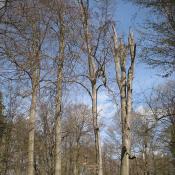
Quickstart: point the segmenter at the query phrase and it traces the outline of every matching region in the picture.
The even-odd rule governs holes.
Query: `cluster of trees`
[[[152,174],[173,174],[175,170],[175,121],[174,117],[175,107],[175,101],[174,80],[161,87],[157,87],[149,98],[145,98],[144,111],[136,111],[132,106],[132,92],[134,73],[134,67],[136,55],[136,45],[133,33],[129,33],[127,42],[116,32],[114,19],[112,17],[112,7],[115,2],[111,0],[94,1],[82,0],[26,0],[9,0],[1,2],[0,23],[0,140],[0,174],[5,175],[15,174],[20,175],[26,174],[31,175],[62,175],[108,175],[119,174],[123,175]],[[102,140],[102,136],[103,125],[100,120],[98,110],[98,93],[102,88],[111,94],[111,78],[115,80],[119,93],[120,98],[114,95],[115,100],[120,102],[119,108],[110,127]],[[75,96],[80,93],[89,95],[91,104],[85,104],[71,100]]]

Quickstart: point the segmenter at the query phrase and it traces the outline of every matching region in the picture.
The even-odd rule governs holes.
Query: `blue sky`
[[[143,25],[144,20],[149,16],[150,18],[150,14],[148,10],[137,6],[124,0],[118,0],[117,7],[115,14],[115,18],[117,22],[117,31],[125,36],[127,36],[130,27],[132,31],[133,31],[136,38],[136,43],[138,38],[139,40],[139,36],[137,31],[141,25]],[[136,58],[137,60],[135,68],[134,90],[136,93],[149,89],[153,86],[155,86],[165,81],[166,80],[157,74],[161,74],[157,70],[149,68],[149,67],[141,62],[141,58],[137,56]],[[141,51],[141,48],[137,48],[137,50]]]
[[[136,38],[136,43],[139,38],[139,36],[137,30],[143,23],[144,19],[150,15],[148,10],[146,9],[140,8],[135,5],[132,4],[127,2],[124,2],[124,0],[116,0],[117,4],[115,9],[115,16],[113,16],[116,21],[116,25],[118,34],[127,37],[129,31],[129,27],[133,31]],[[139,109],[142,108],[142,101],[145,95],[149,95],[149,91],[150,92],[152,87],[154,87],[159,84],[163,83],[166,80],[157,74],[161,73],[157,70],[149,68],[146,64],[142,63],[140,58],[137,55],[136,59],[137,59],[135,67],[135,74],[134,79],[133,92],[134,96],[133,97],[134,105],[135,109]],[[112,103],[110,98],[104,90],[103,90],[99,92],[98,97],[98,110],[100,114],[100,118],[103,123],[104,123],[106,128],[110,126],[114,116],[117,109],[115,105]],[[91,102],[89,97],[85,94],[83,95],[79,93],[80,92],[79,87],[77,93],[75,100],[76,101],[80,101],[89,105],[91,105]],[[138,48],[140,52],[142,48]],[[102,133],[104,133],[104,129]],[[144,95],[143,94],[144,91]]]
[[[144,20],[149,14],[149,11],[145,9],[136,6],[123,0],[115,0],[116,4],[115,7],[115,13],[114,18],[116,21],[117,30],[119,34],[124,36],[125,38],[128,34],[130,27],[134,33],[136,38],[136,42],[139,37],[137,30]],[[135,106],[139,108],[141,104],[137,102],[137,98],[138,100],[144,91],[145,94],[149,94],[149,91],[152,87],[157,85],[165,81],[165,79],[158,76],[159,72],[157,70],[151,69],[146,65],[141,62],[139,57],[136,57],[137,61],[135,68],[134,85],[133,89]],[[98,109],[100,112],[102,120],[107,124],[110,123],[116,111],[116,107],[111,101],[107,94],[103,91],[101,91],[98,96]],[[82,102],[86,104],[91,105],[91,101],[86,92],[82,90],[80,86],[76,86],[78,87],[75,87],[75,92],[73,92],[72,96],[73,96],[73,100],[75,103],[80,102],[78,103]],[[83,94],[80,92],[84,92]]]

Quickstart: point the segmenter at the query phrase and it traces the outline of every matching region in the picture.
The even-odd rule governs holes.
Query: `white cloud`
[[[144,109],[143,105],[141,105],[137,107],[135,111],[141,114],[145,114],[145,107]]]

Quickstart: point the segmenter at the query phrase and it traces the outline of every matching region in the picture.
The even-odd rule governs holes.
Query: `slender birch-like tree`
[[[90,86],[91,90],[90,90],[83,85],[83,86],[88,92],[91,98],[92,102],[92,109],[93,125],[94,131],[95,141],[96,169],[95,171],[97,175],[103,175],[102,155],[102,151],[100,137],[100,131],[98,115],[97,110],[97,94],[100,87],[106,85],[105,66],[106,60],[106,56],[104,52],[102,56],[101,54],[100,58],[96,55],[101,50],[99,49],[101,44],[100,42],[103,35],[105,39],[105,37],[104,33],[106,34],[107,25],[107,21],[104,22],[103,25],[98,28],[99,29],[97,35],[96,33],[97,39],[96,41],[96,37],[92,38],[94,34],[92,32],[92,26],[90,18],[91,18],[89,4],[89,0],[85,1],[81,0],[79,2],[80,6],[82,19],[83,41],[84,50],[87,56],[88,63],[87,68],[88,66],[88,75],[84,76],[85,77],[90,81]],[[103,82],[103,83],[99,85],[98,81],[101,77]],[[95,40],[96,43],[95,46],[92,43],[94,42],[91,40]]]
[[[74,60],[76,56],[74,55],[74,51],[70,50],[72,49],[72,45],[74,38],[74,34],[72,34],[77,32],[75,30],[74,32],[74,27],[72,27],[74,21],[74,26],[76,22],[76,20],[75,16],[76,12],[75,4],[73,2],[69,1],[63,1],[65,0],[57,1],[56,0],[52,2],[53,3],[48,2],[49,7],[51,10],[51,17],[52,15],[51,24],[51,30],[53,34],[54,38],[54,42],[56,47],[54,47],[57,52],[55,57],[54,59],[54,63],[56,66],[56,86],[55,107],[55,175],[61,175],[61,162],[62,148],[61,150],[62,144],[62,137],[61,120],[63,111],[62,110],[62,105],[63,87],[63,83],[64,73],[69,70],[65,70],[65,66],[67,63],[69,67],[68,69],[70,70],[72,66],[72,62],[69,60]]]
[[[62,108],[61,110],[62,102],[62,92],[63,74],[64,57],[65,41],[65,34],[64,17],[64,5],[62,1],[63,6],[60,6],[60,11],[58,15],[60,28],[59,31],[59,54],[57,60],[57,86],[56,103],[56,110],[55,114],[56,120],[55,128],[56,148],[55,157],[56,155],[55,164],[55,175],[61,175],[61,116]],[[62,11],[61,9],[62,7]]]

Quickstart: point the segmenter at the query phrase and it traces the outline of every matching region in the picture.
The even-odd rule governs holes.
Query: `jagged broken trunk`
[[[131,154],[131,136],[130,125],[132,106],[132,87],[134,70],[135,56],[136,49],[136,45],[134,41],[134,35],[130,33],[128,40],[128,45],[124,45],[121,39],[118,43],[117,34],[114,25],[112,26],[114,34],[113,36],[114,48],[113,50],[116,73],[116,79],[120,92],[121,114],[122,134],[122,140],[121,161],[121,169],[120,174],[123,175],[129,175],[129,169],[130,169],[129,165],[130,159],[132,159],[133,158]],[[126,59],[128,51],[129,48],[130,56],[130,65],[128,70],[126,64]]]
[[[129,154],[127,153],[130,153],[130,123],[129,119],[130,115],[129,117],[126,110],[127,109],[126,96],[126,85],[123,85],[123,87],[121,87],[121,114],[122,130],[122,143],[121,160],[121,175],[129,175]]]

